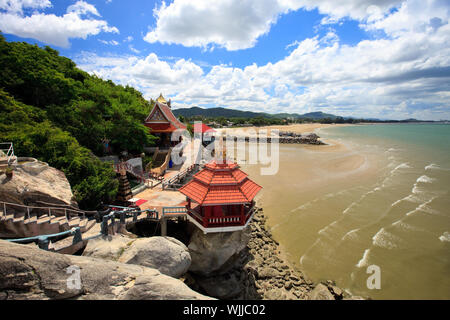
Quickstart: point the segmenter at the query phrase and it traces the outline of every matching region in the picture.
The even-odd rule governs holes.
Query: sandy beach
[[[302,124],[278,125],[255,127],[257,126],[243,127],[223,128],[214,130],[219,131],[233,131],[240,130],[245,131],[254,130],[256,131],[264,129],[268,130],[272,129],[283,131],[287,131],[301,134],[314,132],[316,130],[322,128],[342,126],[348,126],[352,124],[332,124],[310,123],[304,123]]]

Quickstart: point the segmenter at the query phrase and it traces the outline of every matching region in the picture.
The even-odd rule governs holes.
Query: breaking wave
[[[397,244],[402,240],[400,238],[387,231],[383,228],[381,228],[374,236],[372,239],[373,242],[372,242],[374,246],[383,247],[388,249],[392,249],[397,248]]]
[[[368,259],[370,251],[370,249],[366,249],[364,252],[363,256],[356,265],[356,267],[361,268],[368,265]]]
[[[402,169],[407,169],[412,167],[407,163],[403,163],[398,165],[391,171],[391,174],[395,173],[397,170]]]
[[[432,183],[435,179],[429,177],[425,175],[423,175],[419,177],[416,181],[416,183]]]
[[[444,232],[443,235],[442,234],[439,238],[440,241],[445,242],[450,242],[450,232]]]

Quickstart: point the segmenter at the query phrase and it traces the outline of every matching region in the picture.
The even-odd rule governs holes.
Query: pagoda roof
[[[207,125],[203,123],[194,123],[194,132],[199,133],[211,132],[215,132],[215,130]]]
[[[178,129],[186,129],[186,125],[185,125],[176,118],[172,112],[171,108],[166,104],[156,101],[155,105],[151,112],[145,120],[145,126],[149,127],[152,131],[156,133],[167,132],[172,132]]]
[[[179,189],[180,192],[201,205],[218,205],[241,204],[250,203],[262,187],[250,180],[245,172],[241,171],[236,163],[227,161],[220,163],[213,161],[205,165],[204,169],[194,175],[191,181]]]

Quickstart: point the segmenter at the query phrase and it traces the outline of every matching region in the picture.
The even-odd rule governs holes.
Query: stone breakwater
[[[352,297],[330,280],[315,284],[299,271],[290,265],[283,257],[278,242],[273,238],[271,233],[266,226],[266,219],[261,209],[259,209],[246,231],[249,235],[249,240],[245,248],[235,257],[228,262],[226,267],[210,276],[204,277],[187,273],[186,282],[193,290],[221,299],[252,300],[296,300],[300,299],[323,300],[358,299],[360,297]]]
[[[257,143],[262,142],[271,143],[273,139],[273,141],[277,141],[278,143],[289,144],[300,144],[323,145],[327,144],[319,140],[320,137],[316,133],[304,134],[298,134],[290,132],[280,132],[278,136],[269,136],[265,137],[251,136],[233,136],[227,135],[223,136],[223,141],[232,140],[236,142],[238,141],[253,142]]]

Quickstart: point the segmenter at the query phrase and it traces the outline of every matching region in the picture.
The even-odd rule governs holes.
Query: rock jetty
[[[229,135],[223,136],[223,141],[230,140],[236,141],[240,140],[244,140],[246,142],[261,142],[272,143],[272,141],[276,141],[283,144],[300,144],[321,145],[325,145],[327,144],[318,139],[321,138],[317,134],[313,133],[303,134],[296,134],[298,133],[280,131],[278,136],[273,136],[275,135],[265,137],[251,136],[233,136]]]

